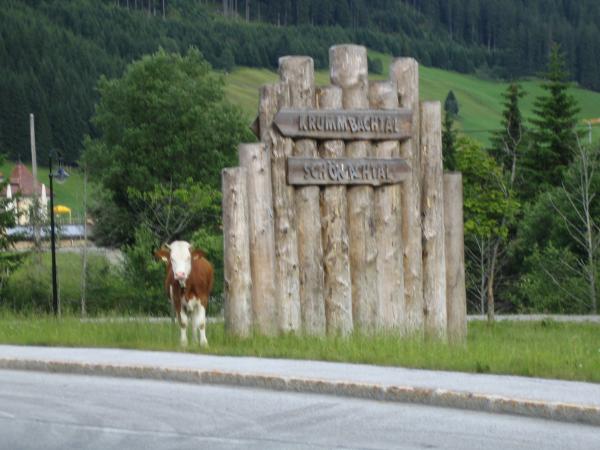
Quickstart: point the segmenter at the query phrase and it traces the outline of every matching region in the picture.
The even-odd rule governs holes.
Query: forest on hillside
[[[239,0],[213,0],[212,5],[220,8],[225,14],[250,20],[263,21],[282,26],[295,25],[335,26],[375,30],[386,33],[404,32],[410,36],[419,36],[421,30],[430,30],[441,39],[446,39],[469,47],[478,46],[485,48],[493,56],[490,61],[495,75],[509,78],[536,74],[546,61],[552,42],[559,43],[565,52],[575,80],[585,87],[596,90],[600,89],[600,78],[598,69],[600,64],[600,2],[593,0]]]
[[[406,23],[413,23],[411,29],[388,34],[369,28],[347,28],[303,24],[292,28],[223,17],[222,11],[206,1],[172,0],[159,1],[25,0],[8,0],[0,10],[0,99],[0,151],[12,159],[28,160],[28,117],[31,112],[35,113],[39,161],[46,161],[49,148],[59,148],[68,160],[75,161],[79,156],[85,134],[95,135],[95,130],[89,122],[97,98],[96,85],[101,75],[112,77],[120,76],[128,63],[161,47],[168,51],[184,52],[191,46],[197,47],[214,68],[230,71],[235,65],[258,67],[276,67],[279,56],[287,54],[307,54],[314,57],[317,67],[324,67],[328,60],[327,52],[330,45],[342,42],[356,42],[392,55],[415,55],[423,64],[468,71],[487,63],[488,53],[483,49],[441,40],[423,23],[419,23],[415,14],[406,18]]]
[[[558,40],[565,52],[571,74],[582,86],[600,90],[600,34],[597,29],[600,22],[600,3],[590,0],[573,1],[546,0],[227,0],[6,0],[0,11],[0,151],[12,159],[29,160],[28,116],[35,113],[39,160],[45,162],[50,148],[60,149],[69,162],[79,158],[84,135],[96,136],[96,131],[90,121],[98,97],[96,88],[99,77],[119,77],[128,63],[159,48],[182,53],[191,46],[197,47],[213,67],[227,71],[237,66],[276,68],[278,57],[285,54],[306,54],[313,57],[318,68],[327,66],[329,46],[341,42],[353,42],[389,54],[415,57],[424,65],[492,77],[508,78],[535,74],[545,63],[551,43]]]

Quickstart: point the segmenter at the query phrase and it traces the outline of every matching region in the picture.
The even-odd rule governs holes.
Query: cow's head
[[[202,258],[204,255],[202,250],[192,249],[190,243],[183,241],[175,241],[168,245],[167,245],[156,252],[154,256],[166,262],[170,262],[174,277],[179,283],[183,287],[191,271],[192,264],[192,260]]]

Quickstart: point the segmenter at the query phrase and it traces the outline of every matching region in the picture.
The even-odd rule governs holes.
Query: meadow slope
[[[443,102],[449,91],[453,90],[459,103],[458,128],[485,144],[489,143],[491,132],[499,127],[502,109],[502,95],[509,83],[481,79],[473,75],[461,74],[440,69],[426,67],[420,65],[420,99],[425,100],[438,100]],[[250,121],[256,116],[258,101],[258,90],[261,85],[277,81],[277,73],[269,70],[240,67],[225,75],[226,91],[228,99],[242,108]],[[570,89],[581,108],[579,119],[600,118],[600,93],[575,87]],[[536,97],[544,94],[539,80],[520,80],[527,95],[521,101],[522,112],[527,120],[532,117],[533,104]],[[392,57],[371,51],[369,56],[382,59],[385,74],[372,76],[373,80],[387,78],[387,71]],[[317,71],[316,76],[316,84],[321,85],[329,84],[328,71]],[[594,139],[600,139],[600,126],[596,126],[593,130]],[[587,127],[582,121],[581,130],[586,131]]]

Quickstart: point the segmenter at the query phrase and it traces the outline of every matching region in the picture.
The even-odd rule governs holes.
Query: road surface
[[[600,428],[586,425],[563,423],[525,417],[338,397],[231,387],[185,384],[172,382],[0,370],[0,449],[152,449],[390,449],[557,449],[597,450],[600,446]]]

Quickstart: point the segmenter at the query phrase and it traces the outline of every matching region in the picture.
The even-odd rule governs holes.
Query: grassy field
[[[40,253],[40,261],[36,260],[37,256],[32,254],[27,255],[24,261],[11,276],[7,284],[10,302],[7,306],[13,308],[20,309],[21,305],[15,303],[20,302],[26,305],[37,304],[44,306],[43,297],[47,298],[46,302],[48,307],[51,303],[51,256],[49,252]],[[56,255],[57,275],[61,301],[63,308],[78,311],[81,297],[82,256],[80,252],[70,252],[66,253],[58,251]],[[105,257],[99,254],[88,254],[88,272],[99,271],[98,267],[104,267],[108,264]],[[88,306],[96,300],[88,294]],[[31,298],[35,296],[35,300]]]
[[[501,94],[506,90],[507,83],[485,80],[472,75],[466,75],[434,68],[420,66],[420,99],[425,100],[438,100],[443,102],[449,91],[453,90],[459,103],[460,109],[458,120],[460,128],[467,134],[484,143],[489,143],[490,131],[498,129],[501,118],[502,104]],[[240,105],[250,120],[256,116],[258,104],[258,90],[261,85],[274,82],[278,79],[277,73],[263,69],[238,68],[226,76],[226,90],[228,98],[234,103]],[[571,91],[581,108],[580,119],[600,118],[600,93],[572,87]],[[543,92],[537,80],[525,80],[520,82],[527,94],[522,100],[522,111],[526,119],[532,118],[533,100]],[[385,74],[372,76],[373,80],[387,78],[388,68],[392,58],[388,55],[370,51],[370,57],[382,59]],[[330,84],[327,71],[317,71],[315,84],[322,85]],[[600,139],[600,126],[593,128],[594,139]],[[582,131],[588,129],[582,124]]]
[[[543,321],[534,323],[501,322],[490,326],[486,323],[470,323],[468,341],[465,346],[452,346],[416,340],[401,340],[391,335],[368,337],[357,335],[347,338],[332,337],[324,338],[299,337],[291,335],[275,338],[256,336],[246,339],[237,339],[226,336],[222,323],[210,323],[206,330],[210,348],[207,353],[218,355],[235,355],[336,361],[454,371],[505,374],[595,382],[600,382],[600,324],[574,324]],[[115,321],[83,322],[74,316],[57,320],[47,316],[25,317],[0,312],[0,343],[8,344],[127,348],[172,351],[182,351],[178,345],[179,333],[177,326],[169,322],[152,322],[145,320],[122,322]],[[199,352],[197,347],[192,346],[186,351]]]

